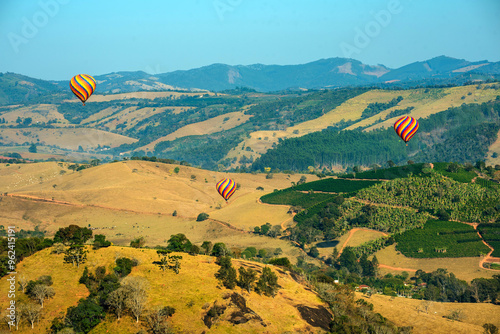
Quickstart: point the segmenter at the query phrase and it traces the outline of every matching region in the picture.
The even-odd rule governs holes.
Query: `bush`
[[[209,215],[206,213],[200,213],[197,217],[196,221],[203,221],[209,218]]]

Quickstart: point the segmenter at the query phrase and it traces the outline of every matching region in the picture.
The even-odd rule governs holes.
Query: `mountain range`
[[[461,84],[467,81],[484,80],[500,76],[500,62],[479,61],[475,62],[443,56],[439,56],[426,61],[416,62],[394,69],[381,65],[368,65],[349,58],[336,58],[322,59],[305,64],[293,65],[265,65],[261,64],[241,65],[214,64],[190,70],[181,70],[154,75],[141,71],[118,72],[94,76],[98,83],[97,93],[119,93],[149,90],[161,91],[166,90],[198,90],[221,91],[244,87],[263,92],[286,90],[334,88],[350,86],[391,85],[404,86],[438,84]],[[44,91],[62,90],[67,91],[69,81],[45,81],[22,76],[12,81],[4,74],[0,79],[0,96],[7,94],[6,89],[21,89],[22,96],[39,95],[32,93],[34,86],[39,86]]]

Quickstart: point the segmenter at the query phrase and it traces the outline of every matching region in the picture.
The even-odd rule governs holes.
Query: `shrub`
[[[197,217],[196,221],[203,221],[209,218],[209,215],[206,213],[200,213]]]

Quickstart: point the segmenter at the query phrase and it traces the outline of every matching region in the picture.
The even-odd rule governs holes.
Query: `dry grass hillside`
[[[213,95],[214,93],[206,91],[200,92],[182,92],[168,91],[158,92],[140,91],[142,92],[137,92],[114,94],[107,95],[93,94],[86,103],[99,102],[106,102],[118,100],[127,100],[135,98],[138,99],[151,99],[168,97],[173,98],[177,98],[181,96],[201,96],[205,94]],[[63,102],[82,102],[75,98],[68,100]]]
[[[373,295],[368,298],[359,293],[355,293],[357,298],[362,298],[374,305],[374,311],[383,314],[385,317],[399,326],[413,326],[413,334],[421,334],[434,333],[438,334],[459,333],[467,334],[471,333],[484,333],[483,324],[487,323],[491,323],[500,328],[500,306],[489,303],[450,303],[432,302],[403,298],[397,298],[381,295]],[[462,312],[463,317],[461,321],[451,320],[445,317],[450,315],[455,310]],[[427,310],[425,312],[425,306],[427,306]]]
[[[324,333],[324,330],[305,321],[298,310],[301,305],[316,309],[328,308],[316,294],[293,279],[288,273],[271,266],[272,270],[278,275],[278,284],[282,287],[275,297],[267,297],[253,292],[249,293],[238,288],[233,291],[221,288],[214,275],[220,267],[214,263],[215,258],[203,255],[193,256],[182,253],[181,268],[179,274],[169,271],[163,272],[153,264],[158,258],[155,250],[127,248],[114,246],[90,252],[86,265],[92,273],[99,266],[105,266],[108,273],[113,271],[115,258],[126,257],[139,260],[139,264],[129,276],[145,278],[149,284],[147,303],[148,309],[158,306],[170,306],[175,308],[176,312],[169,320],[172,327],[179,333],[266,333]],[[83,272],[84,266],[77,268],[63,262],[63,255],[50,254],[51,250],[47,248],[24,260],[18,265],[17,270],[29,279],[36,279],[43,275],[51,275],[54,283],[55,297],[45,302],[42,319],[35,327],[35,333],[46,333],[52,318],[65,314],[67,308],[76,305],[80,298],[85,298],[88,294],[87,288],[78,282]],[[132,320],[130,315],[126,315],[119,321],[111,315],[90,333],[136,333],[143,328],[141,323],[137,324]],[[202,320],[208,310],[203,308],[205,304],[211,305],[215,303],[228,306],[226,310],[209,330]],[[240,260],[233,260],[233,265],[237,268],[241,266],[261,272],[264,265],[258,263]],[[239,312],[253,319],[245,323],[235,324],[230,321],[232,313]],[[8,303],[7,294],[0,294],[0,304],[3,310]],[[7,282],[5,276],[0,282],[0,289],[7,292]],[[34,333],[25,324],[18,333]],[[247,311],[242,308],[242,299],[246,303]],[[238,294],[237,298],[230,297],[234,292]],[[2,323],[2,330],[6,331],[6,327]]]
[[[74,172],[67,169],[68,164],[52,162],[9,166],[0,165],[0,193],[8,193],[0,203],[0,216],[4,221],[25,229],[33,229],[37,226],[52,236],[59,228],[74,224],[96,228],[95,233],[103,234],[115,244],[128,245],[133,238],[144,236],[149,246],[164,245],[172,234],[183,233],[192,241],[199,244],[206,240],[225,243],[230,247],[243,249],[250,246],[267,250],[271,253],[278,248],[282,249],[284,256],[294,259],[305,254],[287,241],[256,235],[248,231],[267,222],[276,225],[291,221],[287,206],[274,206],[258,203],[258,198],[266,192],[287,187],[293,182],[297,182],[302,175],[277,175],[272,179],[266,179],[264,174],[227,174],[202,170],[190,167],[140,161],[128,161],[104,165]],[[241,186],[227,204],[216,191],[215,182],[224,177],[231,177]],[[210,220],[197,222],[195,217],[202,212],[210,213]],[[176,167],[180,169],[178,174],[173,171]],[[266,190],[255,190],[261,186]],[[178,216],[171,216],[175,210]]]
[[[245,115],[243,111],[239,111],[226,114],[211,118],[205,121],[200,122],[187,125],[166,136],[160,138],[140,148],[142,150],[153,151],[156,144],[163,141],[171,141],[183,137],[197,135],[206,135],[231,129],[240,125],[246,122],[250,119],[251,115]]]
[[[2,142],[8,145],[16,144],[33,143],[44,145],[53,145],[65,149],[77,151],[80,145],[84,150],[90,150],[95,149],[99,146],[105,146],[116,147],[126,143],[128,144],[136,142],[137,139],[101,130],[90,128],[58,128],[54,129],[36,128],[6,128],[1,130]]]
[[[280,174],[271,179],[266,179],[265,174],[255,174],[221,173],[189,167],[143,161],[128,161],[107,164],[75,172],[65,169],[67,173],[44,180],[41,170],[55,168],[63,169],[55,163],[47,163],[44,168],[31,167],[39,165],[23,165],[4,167],[0,168],[0,181],[3,174],[6,176],[0,187],[6,186],[10,192],[70,202],[76,204],[101,206],[142,212],[170,214],[176,209],[181,216],[195,217],[201,212],[213,211],[218,207],[235,206],[246,194],[253,193],[264,194],[257,187],[262,186],[266,192],[287,187],[299,180],[302,174],[286,175]],[[215,190],[215,183],[225,177],[231,178],[240,186],[227,204]],[[18,174],[24,183],[12,183],[7,175]],[[275,212],[276,208],[260,204],[259,209],[268,212]],[[179,172],[175,173],[175,167],[179,167]],[[31,180],[28,185],[26,180]]]
[[[45,123],[52,120],[57,120],[58,123],[65,124],[69,123],[62,114],[57,111],[57,107],[55,105],[47,104],[40,104],[34,105],[20,107],[12,106],[13,110],[2,113],[2,118],[4,118],[6,122],[5,125],[17,125],[16,121],[18,117],[25,118],[32,118],[32,123],[35,124],[38,122],[43,122]]]

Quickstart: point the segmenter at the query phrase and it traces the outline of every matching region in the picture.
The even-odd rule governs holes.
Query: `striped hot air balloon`
[[[232,196],[236,189],[236,184],[233,180],[228,178],[225,178],[221,180],[216,184],[216,188],[219,193],[226,201]]]
[[[70,87],[73,93],[82,101],[83,105],[85,105],[85,101],[91,96],[94,91],[96,87],[96,81],[92,76],[84,74],[80,74],[73,77],[70,81]]]
[[[407,142],[414,136],[417,131],[419,127],[419,125],[416,119],[412,117],[408,116],[404,116],[397,120],[395,124],[394,123],[394,128],[396,132],[405,143],[409,143]]]

